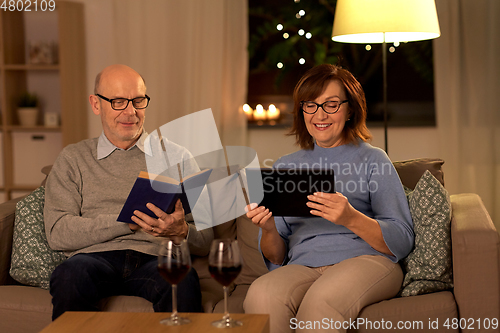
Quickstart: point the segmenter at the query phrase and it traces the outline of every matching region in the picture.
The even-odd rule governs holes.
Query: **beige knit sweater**
[[[116,150],[104,159],[97,160],[97,146],[98,138],[93,138],[65,147],[58,157],[47,179],[44,214],[47,239],[51,248],[64,251],[67,256],[83,253],[129,249],[157,256],[161,238],[152,236],[142,231],[131,232],[128,224],[117,222],[117,217],[139,172],[147,170],[145,155],[137,146],[129,150]],[[194,224],[190,224],[188,239],[192,255],[207,255],[214,231],[210,228],[198,231]],[[176,145],[176,153],[186,156],[186,162],[182,165],[183,171],[188,174],[198,171],[198,167],[192,164],[189,151]]]

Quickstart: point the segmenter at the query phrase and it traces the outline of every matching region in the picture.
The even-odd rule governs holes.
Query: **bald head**
[[[102,93],[103,86],[104,86],[110,81],[123,78],[128,76],[129,77],[137,76],[141,78],[145,88],[146,87],[144,78],[132,68],[128,66],[120,64],[115,64],[109,66],[105,68],[99,73],[97,75],[95,79],[94,94]]]
[[[102,70],[96,77],[95,94],[89,96],[89,101],[93,112],[101,117],[101,122],[103,127],[103,131],[109,141],[119,148],[126,149],[132,146],[139,138],[143,132],[143,126],[145,118],[145,108],[136,108],[132,99],[147,97],[146,92],[146,87],[143,79],[136,71],[129,67],[124,65],[111,65]],[[112,99],[123,99],[128,100],[125,108],[117,110],[113,108]]]

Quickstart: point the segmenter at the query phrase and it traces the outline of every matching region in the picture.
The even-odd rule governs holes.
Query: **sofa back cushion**
[[[444,164],[444,160],[436,158],[419,158],[417,159],[405,160],[393,162],[393,164],[400,178],[403,185],[413,190],[415,186],[422,176],[426,170],[430,171],[433,176],[444,186],[444,174],[442,170],[442,165]]]
[[[213,227],[214,239],[225,238],[236,239],[236,220],[232,220],[230,221]],[[198,275],[200,279],[207,279],[211,278],[210,274],[208,270],[208,256],[193,256],[193,260],[192,264],[194,269],[196,270]]]
[[[251,220],[244,215],[236,219],[237,231],[237,237],[240,247],[244,265],[240,274],[235,281],[236,284],[250,284],[258,277],[268,272],[268,271],[258,247],[258,243],[259,227],[253,224]]]
[[[17,202],[21,199],[19,198],[2,203],[2,209],[0,212],[0,285],[9,284],[13,282],[9,274],[11,259],[12,247],[13,233],[15,214],[15,206]]]
[[[10,274],[15,280],[21,283],[48,289],[50,277],[56,266],[67,258],[61,251],[55,251],[50,248],[46,238],[43,214],[45,189],[42,185],[40,187],[18,202],[16,206],[13,238],[12,255]]]
[[[409,193],[409,206],[414,225],[415,239],[415,246],[411,253],[405,258],[401,262],[405,274],[401,296],[411,296],[449,289],[453,288],[452,267],[451,232],[451,204],[449,195],[442,185],[428,170],[423,175],[416,185],[414,190]]]

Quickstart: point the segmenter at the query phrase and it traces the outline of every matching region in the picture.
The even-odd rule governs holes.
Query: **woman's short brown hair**
[[[343,131],[343,144],[352,143],[357,144],[357,140],[360,139],[366,142],[372,138],[371,134],[366,125],[366,119],[367,111],[365,94],[361,85],[350,72],[338,66],[328,64],[324,64],[314,67],[306,72],[296,85],[293,95],[294,104],[293,115],[293,125],[288,135],[295,135],[297,144],[303,149],[314,149],[314,143],[313,138],[309,133],[306,127],[300,101],[314,101],[324,90],[326,85],[331,81],[338,81],[346,94],[349,118],[346,122]]]

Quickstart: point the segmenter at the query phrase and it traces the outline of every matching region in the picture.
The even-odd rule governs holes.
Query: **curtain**
[[[436,0],[436,4],[440,23],[441,35],[434,43],[435,80],[437,119],[440,142],[440,150],[445,161],[445,183],[450,193],[474,192],[480,195],[499,231],[500,228],[500,72],[500,0]]]
[[[137,70],[145,79],[151,101],[146,114],[145,128],[149,133],[170,121],[194,112],[211,107],[223,145],[246,145],[246,119],[241,107],[245,102],[247,91],[248,59],[247,52],[248,37],[247,0],[150,0],[146,1],[128,0],[84,0],[86,7],[87,38],[89,81],[92,86],[95,75],[106,66],[115,63],[125,64]],[[91,119],[91,134],[100,133],[100,123],[95,119]]]

